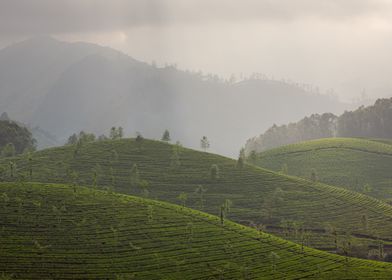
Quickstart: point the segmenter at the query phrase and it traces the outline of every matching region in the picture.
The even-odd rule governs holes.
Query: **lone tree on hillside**
[[[220,217],[222,226],[224,224],[224,220],[227,216],[231,209],[232,203],[232,201],[228,199],[227,198],[221,206],[220,209]]]
[[[199,186],[195,189],[195,193],[199,196],[200,209],[202,210],[204,207],[204,198],[203,194],[208,190],[201,185],[197,185]]]
[[[14,178],[15,173],[16,165],[14,162],[10,161],[9,163],[10,175],[11,178]]]
[[[211,179],[216,180],[220,178],[220,171],[218,165],[214,164],[212,164],[210,170],[210,175]]]
[[[147,180],[140,180],[138,186],[139,184],[139,186],[141,190],[141,192],[144,197],[148,197],[150,192],[149,189],[150,184],[149,183]]]
[[[185,207],[187,199],[188,199],[188,195],[185,193],[183,192],[177,197],[180,201],[182,206]]]
[[[244,167],[245,159],[245,149],[243,148],[241,148],[237,162],[237,168],[242,169]]]
[[[175,146],[172,151],[172,154],[170,163],[170,167],[172,168],[176,168],[180,166],[181,164],[179,155],[178,150]]]
[[[140,132],[137,132],[136,135],[137,135],[135,139],[136,145],[137,143],[137,147],[138,149],[140,153],[142,149],[142,145],[144,138]]]
[[[76,133],[72,134],[68,139],[66,145],[76,145],[76,144],[78,141],[78,135],[77,137]]]
[[[130,182],[132,187],[137,187],[139,185],[140,181],[140,176],[137,164],[133,164],[130,174]]]
[[[205,136],[204,135],[200,141],[200,145],[201,147],[204,151],[205,152],[209,149],[210,145],[208,138]]]
[[[120,139],[123,138],[123,128],[120,126],[119,125],[117,132],[118,139],[119,137]]]
[[[163,134],[161,140],[165,142],[170,142],[171,140],[169,131],[166,129]]]
[[[29,169],[29,173],[30,181],[32,180],[33,172],[33,161],[32,154],[29,152],[27,156]]]
[[[123,128],[121,126],[119,127],[118,128],[113,126],[110,131],[109,138],[112,140],[114,140],[123,138]]]

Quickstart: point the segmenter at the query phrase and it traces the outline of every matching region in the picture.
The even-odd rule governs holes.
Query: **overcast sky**
[[[166,62],[175,63],[181,68],[215,73],[225,76],[260,72],[276,78],[283,78],[313,84],[325,90],[333,87],[338,95],[346,99],[358,96],[364,89],[368,95],[392,95],[392,1],[386,0],[66,0],[0,0],[0,48],[25,38],[43,34],[69,41],[87,41],[119,49],[135,58],[148,62],[155,61],[160,65]]]

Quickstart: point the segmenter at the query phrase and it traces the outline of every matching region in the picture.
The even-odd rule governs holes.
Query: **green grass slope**
[[[26,156],[8,159],[4,159],[0,162],[4,169],[3,180],[29,180],[31,169],[33,181],[54,183],[67,182],[77,185],[104,186],[117,192],[143,196],[179,204],[183,203],[188,207],[204,211],[219,216],[221,207],[227,199],[233,203],[227,215],[228,219],[247,225],[253,224],[293,241],[321,249],[363,257],[373,255],[379,244],[379,240],[384,241],[386,253],[392,240],[392,207],[380,201],[358,193],[297,178],[282,175],[250,165],[238,168],[234,160],[211,154],[178,147],[157,141],[145,140],[138,142],[133,139],[125,139],[86,144],[78,148],[71,146],[50,149],[34,153],[30,159]],[[210,167],[215,164],[219,167],[219,178],[210,178]],[[139,179],[137,184],[130,173],[134,164],[138,165]],[[346,244],[352,244],[346,251]]]
[[[86,188],[61,185],[49,185],[34,183],[1,183],[0,188],[0,271],[2,279],[261,279],[392,279],[392,264],[347,258],[300,246],[253,229],[229,222],[221,223],[219,218],[197,211],[166,203]]]
[[[310,141],[286,146],[270,150],[260,154],[255,163],[261,167],[277,171],[282,170],[282,166],[286,165],[288,174],[305,178],[310,178],[313,169],[315,170],[318,180],[327,184],[343,187],[370,195],[383,200],[392,201],[392,147],[387,140],[372,140],[345,138],[331,138]]]

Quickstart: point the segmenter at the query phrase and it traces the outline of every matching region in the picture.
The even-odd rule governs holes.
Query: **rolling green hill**
[[[388,201],[392,201],[392,149],[391,142],[387,140],[377,139],[373,140],[346,138],[330,138],[304,142],[273,149],[259,154],[255,163],[261,167],[277,171],[287,168],[288,174],[310,179],[313,170],[314,171],[318,181],[328,184],[343,187],[360,192]]]
[[[261,279],[392,279],[392,264],[347,258],[304,247],[264,233],[259,231],[226,221],[222,224],[219,218],[195,210],[160,202],[103,191],[94,190],[90,188],[32,183],[1,183],[0,188],[0,214],[1,218],[0,251],[0,271],[2,279]]]
[[[242,168],[236,166],[236,161],[217,155],[195,151],[157,141],[128,139],[121,140],[96,142],[87,144],[48,149],[34,153],[31,157],[26,156],[3,159],[0,164],[3,170],[3,180],[10,181],[14,180],[58,183],[65,182],[77,185],[89,185],[129,194],[137,195],[184,205],[215,215],[219,215],[222,204],[232,205],[226,216],[231,220],[247,225],[255,225],[288,239],[320,249],[363,257],[373,256],[382,241],[385,246],[385,252],[389,254],[392,238],[392,207],[376,199],[351,191],[301,179],[282,175],[247,164]],[[211,176],[211,166],[213,170],[219,169],[218,176]],[[298,231],[306,231],[306,240],[299,235]],[[349,250],[344,249],[347,243],[351,244]],[[135,163],[138,167],[136,172],[134,168]]]

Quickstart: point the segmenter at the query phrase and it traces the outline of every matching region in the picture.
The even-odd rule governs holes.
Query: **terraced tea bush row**
[[[304,247],[259,231],[226,221],[222,224],[219,218],[195,210],[160,202],[103,191],[94,190],[90,188],[32,183],[1,183],[0,188],[0,274],[8,279],[391,279],[392,271],[391,264],[347,258]]]
[[[332,185],[339,186],[369,195],[390,202],[392,199],[392,145],[382,143],[378,140],[353,139],[349,138],[335,138],[333,139],[323,139],[290,145],[270,150],[258,155],[254,163],[264,168],[277,171],[282,171],[284,167],[286,173],[296,176],[315,180]]]
[[[106,141],[78,146],[69,146],[45,150],[32,154],[32,161],[27,157],[9,158],[0,162],[6,171],[4,180],[47,182],[57,183],[66,182],[75,185],[88,185],[111,190],[117,192],[143,196],[184,205],[219,216],[223,205],[229,200],[232,204],[229,211],[225,214],[226,218],[246,225],[262,226],[268,231],[278,232],[281,236],[300,242],[294,235],[285,235],[286,227],[291,231],[299,227],[302,232],[311,232],[311,237],[307,244],[315,247],[343,253],[344,241],[347,235],[352,236],[350,253],[365,258],[380,240],[387,246],[392,240],[392,207],[383,202],[358,193],[297,178],[286,176],[249,165],[239,168],[236,161],[217,155],[196,151],[157,141],[145,140],[124,139],[113,141]],[[216,165],[219,170],[219,177],[211,176],[211,167]],[[9,171],[9,162],[14,164],[14,176]],[[338,246],[336,250],[334,231],[338,237]],[[173,153],[179,155],[173,164]]]

